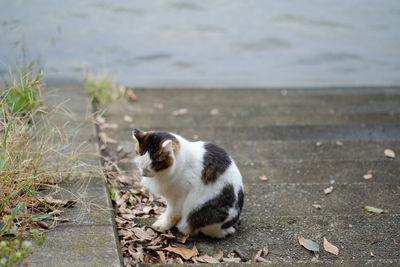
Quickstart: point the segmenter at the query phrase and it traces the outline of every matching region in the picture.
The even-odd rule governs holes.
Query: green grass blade
[[[9,158],[5,156],[6,150],[7,141],[10,125],[8,125],[6,131],[5,130],[5,135],[3,139],[3,146],[1,155],[0,160],[0,173],[1,173],[3,169]]]

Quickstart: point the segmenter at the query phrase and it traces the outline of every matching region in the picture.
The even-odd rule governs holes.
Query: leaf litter
[[[301,245],[308,250],[313,251],[315,255],[318,259],[319,255],[319,247],[318,243],[315,242],[311,240],[307,239],[303,237],[299,234],[297,237],[300,245]]]
[[[384,152],[384,154],[386,157],[394,159],[396,156],[394,151],[390,149],[385,149]]]
[[[333,190],[333,186],[331,186],[329,187],[324,189],[324,193],[326,194],[330,194]]]
[[[364,206],[363,209],[369,212],[377,214],[386,213],[387,213],[387,210],[382,209],[370,206]]]
[[[326,251],[337,256],[338,256],[339,252],[339,251],[338,247],[337,247],[329,242],[328,242],[326,238],[324,236],[323,243],[325,252]]]

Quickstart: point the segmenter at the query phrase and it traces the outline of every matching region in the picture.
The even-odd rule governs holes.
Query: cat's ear
[[[146,134],[147,133],[135,128],[132,132],[132,135],[133,139],[137,140],[140,143],[143,139]]]
[[[169,139],[167,140],[166,140],[161,144],[162,150],[166,151],[173,152],[173,141]]]

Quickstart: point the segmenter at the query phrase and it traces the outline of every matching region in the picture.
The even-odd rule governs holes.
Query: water
[[[44,0],[38,1],[0,0],[0,71],[4,72],[24,55],[31,59],[39,58],[48,76],[82,78],[82,68],[89,66],[98,72],[116,73],[116,79],[129,86],[160,87],[181,86],[196,87],[273,87],[351,85],[400,85],[400,0],[294,0],[280,1],[255,0],[151,1],[60,1]]]

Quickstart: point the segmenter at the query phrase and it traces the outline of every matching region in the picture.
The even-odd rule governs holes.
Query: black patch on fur
[[[236,198],[233,185],[229,184],[222,189],[221,193],[214,198],[209,200],[202,205],[191,212],[188,217],[188,223],[192,230],[203,227],[210,224],[221,223],[226,220],[229,215],[229,210],[234,206],[236,200],[236,206],[240,206]],[[239,219],[236,219],[235,221],[235,222]],[[230,222],[225,223],[224,225]]]
[[[174,136],[167,132],[152,132],[143,138],[142,142],[139,145],[139,151],[140,155],[144,155],[148,151],[152,161],[151,168],[157,172],[166,169],[172,165],[173,159],[168,152],[163,151],[162,146],[163,142],[167,140],[171,140],[177,144],[179,144],[179,142]]]
[[[240,189],[238,193],[238,200],[236,203],[235,207],[238,211],[239,210],[238,214],[233,218],[225,223],[221,226],[222,229],[226,229],[232,226],[234,226],[238,224],[240,224],[240,215],[242,210],[244,199],[244,194],[242,189]]]
[[[225,150],[216,145],[212,143],[207,143],[203,146],[206,150],[203,159],[203,165],[202,176],[201,178],[204,184],[214,183],[220,175],[224,173],[231,163],[229,156]]]

